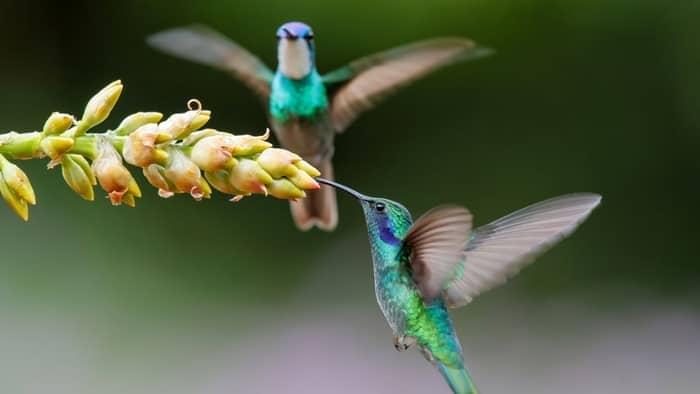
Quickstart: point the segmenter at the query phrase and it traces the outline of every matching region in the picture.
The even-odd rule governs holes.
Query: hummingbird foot
[[[408,349],[415,343],[415,339],[411,337],[405,336],[407,335],[398,336],[394,335],[393,340],[394,346],[397,351],[402,352]]]

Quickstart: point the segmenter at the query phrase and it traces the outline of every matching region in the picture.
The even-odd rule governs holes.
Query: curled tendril
[[[201,101],[195,98],[191,99],[187,102],[187,108],[192,111],[201,111],[202,109],[202,105]]]

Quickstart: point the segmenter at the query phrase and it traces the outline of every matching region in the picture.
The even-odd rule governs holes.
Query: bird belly
[[[398,274],[387,273],[383,275],[375,276],[379,280],[375,280],[375,292],[378,304],[389,325],[392,329],[395,336],[402,336],[406,335],[406,328],[407,310],[406,306],[410,304],[410,299],[414,297],[417,290],[414,287],[402,280]]]
[[[318,166],[324,159],[332,157],[333,151],[334,133],[327,119],[327,115],[312,119],[299,117],[294,117],[282,122],[277,121],[273,118],[270,120],[274,131],[281,145],[286,148],[298,154],[313,165]]]

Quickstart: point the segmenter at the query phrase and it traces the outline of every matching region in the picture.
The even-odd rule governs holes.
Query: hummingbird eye
[[[306,34],[308,35],[304,36],[304,39],[308,41],[313,40],[314,37],[313,34]]]
[[[375,208],[377,212],[384,212],[385,208],[385,204],[380,202],[379,202],[375,204]]]

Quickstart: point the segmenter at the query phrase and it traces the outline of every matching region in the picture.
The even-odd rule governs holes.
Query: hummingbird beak
[[[318,177],[315,179],[320,183],[330,186],[343,191],[349,194],[357,199],[361,201],[367,201],[367,197],[358,192],[353,189],[341,184],[322,178]]]

